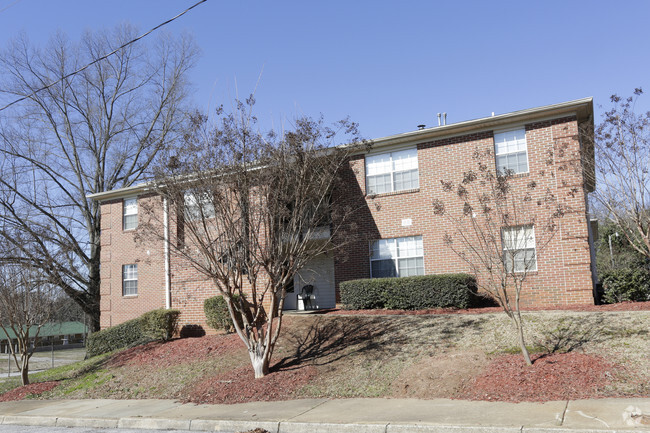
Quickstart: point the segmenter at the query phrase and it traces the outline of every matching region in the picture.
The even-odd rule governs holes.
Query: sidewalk
[[[30,400],[0,403],[0,424],[78,427],[167,429],[226,432],[240,432],[260,427],[272,433],[444,433],[448,432],[459,433],[525,433],[650,432],[650,399],[613,399],[524,403],[479,402],[442,399],[432,400],[398,399],[304,399],[291,401],[246,403],[233,405],[205,405],[183,404],[170,400]]]

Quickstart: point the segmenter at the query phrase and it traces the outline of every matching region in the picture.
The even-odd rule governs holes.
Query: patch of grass
[[[77,391],[84,391],[91,390],[105,383],[115,377],[110,372],[102,368],[101,370],[93,371],[71,381],[62,386],[60,393],[67,396]]]

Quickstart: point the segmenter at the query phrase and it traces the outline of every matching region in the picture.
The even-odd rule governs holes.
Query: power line
[[[14,2],[1,9],[0,8],[0,13],[4,12],[5,11],[18,3],[23,0],[15,0]]]
[[[58,80],[44,86],[34,91],[30,94],[17,99],[6,105],[0,108],[0,112],[15,104],[30,98],[39,92],[45,90],[62,81],[85,70],[89,67],[109,57],[124,48],[134,43],[147,36],[156,30],[170,23],[188,12],[199,5],[206,2],[208,0],[201,0],[196,3],[172,18],[154,27],[145,33],[123,44],[119,47],[107,54],[101,57],[96,59],[75,71],[64,76]]]

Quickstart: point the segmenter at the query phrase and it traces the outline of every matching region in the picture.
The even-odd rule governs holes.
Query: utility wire
[[[83,71],[89,67],[109,57],[124,48],[134,43],[147,36],[156,30],[170,23],[188,12],[199,5],[206,2],[208,0],[201,0],[196,3],[172,18],[156,26],[145,33],[123,44],[119,47],[107,54],[101,57],[96,59],[75,71],[68,74],[56,81],[46,85],[34,91],[30,94],[17,99],[2,107],[0,111],[2,111],[17,103],[30,98],[38,93],[51,87],[54,85],[59,83],[64,80]]]
[[[8,5],[2,9],[0,9],[0,13],[4,12],[5,11],[21,1],[23,0],[15,0],[14,2]]]

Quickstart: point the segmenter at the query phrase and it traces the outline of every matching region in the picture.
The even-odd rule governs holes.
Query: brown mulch
[[[118,367],[130,365],[145,366],[149,365],[162,367],[166,367],[188,362],[188,358],[197,361],[228,353],[234,350],[240,350],[244,347],[239,337],[235,334],[228,335],[211,335],[198,338],[185,338],[164,342],[154,342],[128,349],[113,356],[107,364],[111,367]]]
[[[307,383],[316,376],[316,368],[312,366],[279,370],[259,379],[255,379],[251,366],[244,366],[234,370],[228,371],[193,385],[192,389],[187,390],[186,398],[182,399],[184,403],[191,402],[199,404],[230,404],[254,401],[274,401],[291,399],[296,390]]]
[[[517,402],[527,401],[535,402],[576,399],[616,397],[607,392],[607,385],[611,383],[612,376],[619,367],[598,356],[581,353],[563,353],[533,357],[533,366],[527,366],[520,354],[500,356],[489,364],[480,376],[473,378],[456,398],[460,399]]]
[[[59,385],[59,381],[50,381],[46,382],[34,383],[16,388],[5,393],[0,395],[0,402],[12,401],[25,399],[24,398],[29,395],[38,395],[53,389]]]
[[[447,308],[416,310],[389,310],[385,309],[369,310],[354,310],[336,309],[330,310],[325,314],[342,315],[422,315],[445,314],[475,314],[498,313],[503,311],[501,307],[485,307],[483,308],[455,309],[451,308]],[[650,310],[650,301],[644,302],[624,302],[615,304],[599,305],[591,305],[593,304],[547,307],[522,307],[521,311],[552,311],[556,310],[561,311],[592,312],[625,311],[645,311]]]

